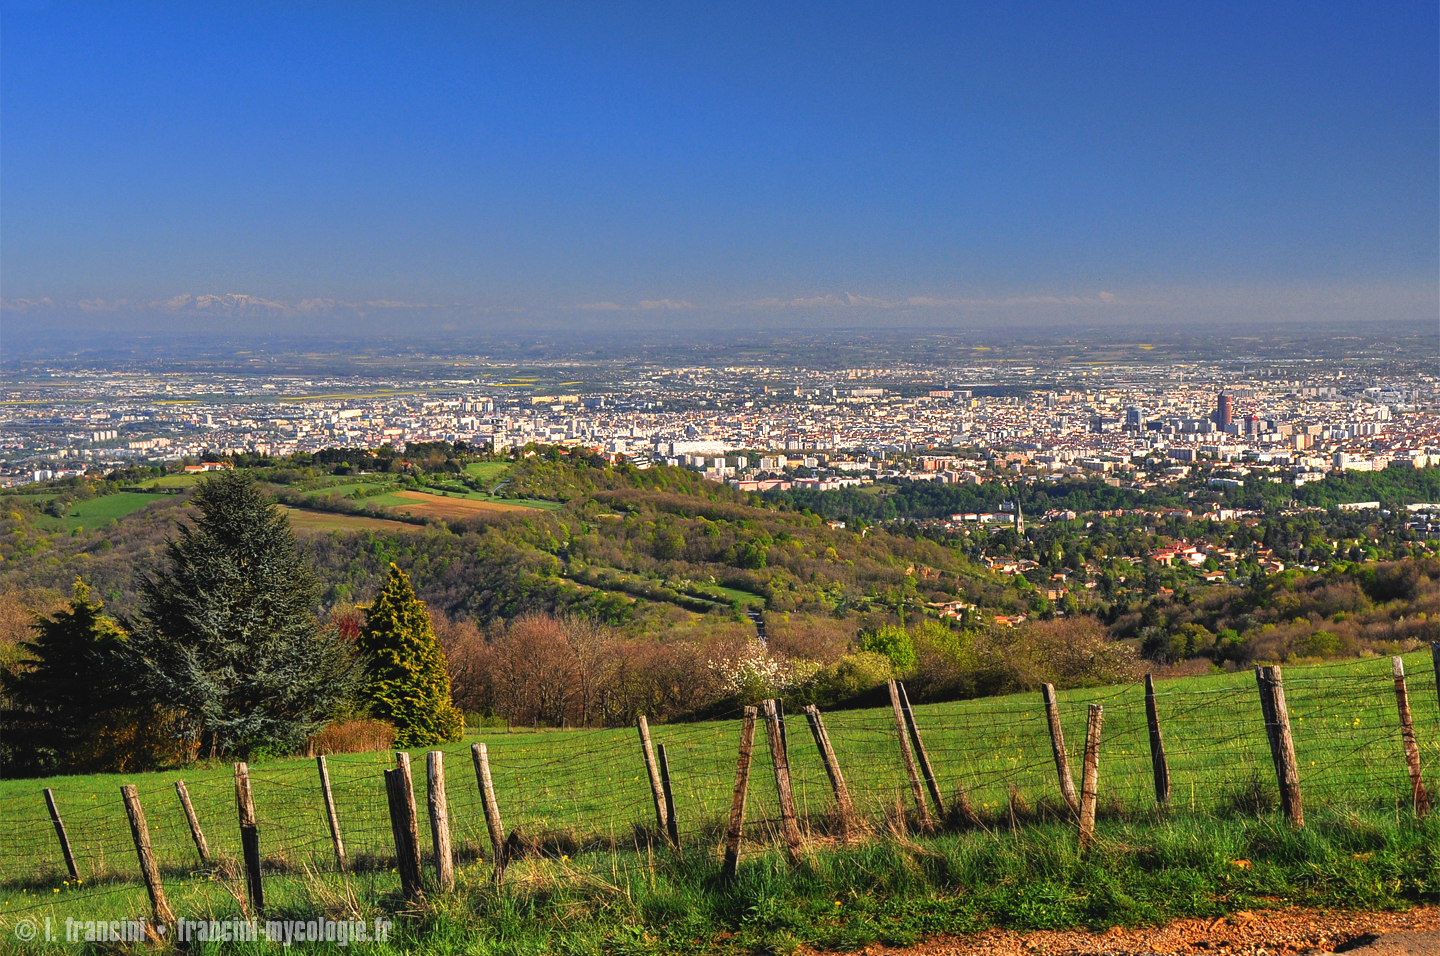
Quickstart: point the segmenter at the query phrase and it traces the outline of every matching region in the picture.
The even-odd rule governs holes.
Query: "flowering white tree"
[[[799,666],[810,662],[792,662],[773,655],[757,641],[752,641],[734,656],[707,661],[710,668],[718,677],[722,693],[740,698],[748,703],[768,698],[782,696],[788,691],[800,685],[813,674],[814,667]]]

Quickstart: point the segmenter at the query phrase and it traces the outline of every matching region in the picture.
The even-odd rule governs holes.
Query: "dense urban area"
[[[1276,370],[1194,365],[1058,369],[979,364],[963,368],[879,367],[818,371],[771,367],[484,368],[481,376],[462,379],[367,378],[311,379],[296,377],[120,373],[86,368],[34,374],[4,390],[1,451],[8,485],[141,462],[189,461],[244,454],[277,457],[331,447],[376,447],[442,441],[503,450],[535,443],[588,448],[644,466],[652,461],[691,467],[749,490],[801,487],[827,489],[885,477],[974,482],[980,469],[1064,474],[1094,472],[1143,487],[1146,461],[1227,464],[1230,471],[1303,483],[1329,472],[1427,465],[1440,451],[1436,422],[1437,379],[1426,370],[1393,367],[1359,375],[1337,363],[1315,362]],[[560,381],[566,374],[593,380]]]

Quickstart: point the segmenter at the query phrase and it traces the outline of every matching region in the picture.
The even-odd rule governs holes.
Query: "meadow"
[[[482,482],[491,483],[498,481],[513,468],[513,464],[508,462],[470,462],[465,465],[465,474]]]
[[[147,488],[170,489],[182,489],[194,486],[204,475],[193,473],[184,473],[151,478],[140,482],[136,487]]]
[[[1104,706],[1099,793],[1101,838],[1125,846],[1208,841],[1207,860],[1239,841],[1258,857],[1276,854],[1330,889],[1332,875],[1305,854],[1335,855],[1330,841],[1374,843],[1393,879],[1376,885],[1391,905],[1440,889],[1432,821],[1415,823],[1400,742],[1389,658],[1286,668],[1284,681],[1311,835],[1290,834],[1278,816],[1275,777],[1251,672],[1158,682],[1157,701],[1173,783],[1169,808],[1154,801],[1142,684],[1061,692],[1062,721],[1078,787],[1087,704]],[[655,894],[658,879],[681,897],[715,887],[724,820],[730,805],[740,721],[652,726],[652,739],[667,749],[685,858],[676,862],[657,837],[648,780],[635,729],[481,731],[444,748],[449,814],[463,884],[480,893],[489,875],[490,853],[469,746],[486,742],[503,822],[528,849],[506,877],[514,892],[593,893],[601,883],[619,893],[634,880]],[[957,891],[957,875],[925,871],[924,861],[978,853],[987,839],[1009,868],[1056,853],[1065,867],[1094,867],[1075,852],[1074,828],[1062,804],[1039,694],[916,706],[916,718],[948,804],[965,790],[980,824],[921,836],[890,709],[839,710],[824,718],[857,808],[870,829],[858,845],[837,847],[832,825],[833,796],[803,714],[785,721],[796,802],[809,846],[820,870],[873,855],[872,865],[905,867],[894,854],[921,859],[925,900]],[[13,851],[0,858],[0,921],[44,913],[60,917],[80,905],[130,905],[138,914],[144,896],[118,787],[136,783],[176,911],[237,913],[243,893],[234,862],[239,856],[231,763],[209,762],[157,773],[0,782],[0,827]],[[250,771],[268,883],[290,911],[399,908],[382,771],[395,765],[392,752],[330,755],[328,763],[352,874],[342,880],[336,869],[313,759],[259,760]],[[751,771],[742,875],[779,874],[786,868],[777,850],[778,809],[762,721]],[[1422,651],[1405,659],[1426,784],[1434,790],[1440,759],[1440,706],[1430,654]],[[226,865],[202,869],[173,788],[183,778],[211,849]],[[51,786],[73,844],[82,881],[69,882],[41,793]],[[1059,898],[1030,902],[1001,922],[1043,925],[1068,906]],[[1205,891],[1185,905],[1198,912],[1220,904],[1215,875],[1191,875]],[[411,756],[426,848],[424,750]],[[1150,919],[1171,909],[1139,908],[1126,919]],[[1245,881],[1259,874],[1227,870],[1222,859],[1217,873]],[[966,911],[966,919],[999,920],[993,911]],[[470,907],[499,904],[487,896]]]
[[[48,530],[61,529],[68,531],[99,529],[111,521],[117,521],[160,500],[163,496],[138,492],[121,492],[114,494],[100,496],[73,503],[64,518],[43,517],[39,524]]]

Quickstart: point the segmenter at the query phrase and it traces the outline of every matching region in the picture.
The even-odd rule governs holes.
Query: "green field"
[[[137,487],[146,488],[161,488],[166,489],[185,488],[193,486],[202,478],[204,474],[175,474],[150,479],[140,482]]]
[[[708,593],[712,592],[721,596],[725,599],[731,601],[739,601],[743,604],[755,604],[764,607],[765,597],[747,591],[713,585],[702,587],[702,593]]]
[[[113,520],[118,520],[149,505],[166,500],[166,496],[136,492],[120,492],[73,503],[64,519],[44,519],[45,523],[69,531],[80,529],[95,530]]]
[[[392,482],[385,480],[374,480],[370,481],[345,481],[307,492],[311,497],[322,497],[326,496],[339,497],[344,497],[356,491],[363,490],[367,491],[392,484]]]
[[[1132,921],[1261,905],[1295,880],[1306,886],[1361,879],[1339,871],[1378,855],[1389,873],[1408,867],[1423,875],[1373,890],[1391,904],[1440,890],[1440,861],[1417,849],[1437,836],[1413,823],[1388,658],[1285,669],[1285,685],[1309,824],[1306,835],[1288,836],[1275,807],[1275,779],[1252,673],[1160,682],[1156,694],[1173,783],[1170,812],[1161,814],[1154,799],[1142,685],[1061,692],[1062,719],[1078,787],[1087,704],[1105,707],[1098,790],[1102,838],[1124,848],[1115,859],[1086,863],[1075,854],[1073,828],[1063,808],[1038,693],[915,707],[916,716],[948,804],[964,789],[983,826],[895,845],[886,835],[918,824],[890,708],[830,712],[824,718],[854,800],[872,833],[857,850],[830,850],[832,792],[803,715],[786,718],[796,807],[812,853],[835,858],[803,873],[805,881],[864,858],[864,867],[922,867],[909,884],[884,887],[874,905],[902,905],[907,893],[931,898],[959,876],[925,871],[925,860],[995,855],[990,864],[1029,872],[1019,883],[989,887],[1028,899],[1036,892],[1025,880],[1061,880],[1058,870],[1140,866],[1133,880],[1163,880],[1155,899],[1123,917]],[[491,854],[469,750],[471,741],[486,742],[504,825],[537,851],[511,866],[512,893],[551,896],[561,881],[589,907],[612,890],[710,899],[732,787],[740,720],[651,727],[653,741],[667,748],[686,862],[664,863],[657,889],[653,804],[635,730],[486,731],[444,748],[450,823],[469,906],[498,906],[485,886]],[[176,910],[233,914],[243,890],[232,869],[201,869],[173,787],[183,778],[214,854],[239,858],[231,765],[220,762],[151,774],[83,776],[0,782],[0,827],[13,851],[0,856],[0,924],[24,914],[65,918],[79,903],[145,907],[119,791],[121,783],[137,784]],[[386,912],[396,907],[393,844],[382,781],[394,754],[382,752],[329,757],[341,831],[355,872],[347,890],[336,875],[314,761],[297,757],[260,762],[251,773],[268,885],[289,912],[334,911],[345,892],[355,893],[359,912]],[[750,880],[784,879],[775,784],[761,720],[751,769],[745,850]],[[1407,657],[1411,700],[1427,783],[1434,789],[1440,763],[1440,707],[1429,652]],[[964,918],[1024,926],[1092,920],[1073,887],[1007,916],[971,898]],[[40,793],[53,787],[83,874],[80,885],[70,885]],[[1132,860],[1137,840],[1150,853],[1173,852],[1207,889],[1169,900],[1181,875]],[[425,755],[410,751],[426,851]],[[834,879],[870,894],[872,874],[845,871],[813,892],[835,895]],[[1235,859],[1245,860],[1244,893],[1225,904]],[[621,919],[648,925],[654,916],[622,907]],[[840,930],[822,921],[806,928],[810,939]]]
[[[484,830],[467,747],[472,740],[486,740],[507,825],[531,834],[600,845],[628,841],[632,826],[650,815],[649,789],[633,729],[488,733],[444,748],[452,776],[451,811],[462,839],[478,847]],[[1400,749],[1388,658],[1285,670],[1285,686],[1307,804],[1390,809],[1410,792]],[[229,764],[142,775],[114,775],[0,782],[0,832],[24,828],[32,852],[0,859],[0,881],[9,886],[55,874],[60,862],[37,793],[52,786],[61,805],[81,812],[70,832],[86,860],[127,863],[124,818],[116,798],[120,783],[133,782],[159,802],[150,820],[168,835],[156,841],[163,860],[182,867],[192,854],[170,789],[175,779],[185,779],[203,819],[217,820],[221,847],[233,807]],[[1038,693],[915,707],[946,801],[963,788],[981,814],[1007,814],[1011,791],[1039,814],[1059,813],[1054,766]],[[1253,675],[1246,673],[1160,682],[1157,695],[1177,810],[1223,813],[1255,783],[1272,798],[1275,785]],[[1101,803],[1117,812],[1153,809],[1150,757],[1141,685],[1061,692],[1062,717],[1078,786],[1087,703],[1105,707],[1101,763]],[[714,825],[728,807],[740,724],[734,720],[652,727],[653,740],[667,745],[682,829],[692,834]],[[897,798],[913,811],[890,709],[834,711],[824,718],[859,811],[874,822],[894,814]],[[293,862],[327,850],[312,761],[280,758],[254,767],[255,801],[270,833],[266,851]],[[388,752],[330,757],[342,822],[354,854],[384,856],[390,843],[379,772],[393,762]],[[818,825],[833,803],[829,785],[803,716],[787,720],[792,775],[800,814]],[[1408,658],[1412,706],[1426,774],[1440,768],[1440,715],[1428,652]],[[774,817],[773,782],[760,772],[752,777],[751,820]]]
[[[465,474],[482,482],[491,483],[497,481],[512,469],[513,464],[508,462],[471,462],[466,465]]]

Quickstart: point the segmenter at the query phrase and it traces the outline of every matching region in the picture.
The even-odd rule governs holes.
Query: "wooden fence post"
[[[415,818],[413,799],[413,785],[407,785],[409,773],[408,768],[398,767],[384,771],[388,806],[396,852],[397,869],[400,876],[403,895],[407,901],[413,902],[423,898],[418,849],[418,830]]]
[[[317,765],[330,834],[339,870],[344,873],[347,868],[346,852],[342,838],[325,755],[316,756]]]
[[[1098,790],[1100,741],[1103,718],[1103,706],[1091,704],[1088,711],[1087,730],[1083,762],[1079,822],[1079,846],[1082,853],[1088,850],[1094,840],[1094,828]]]
[[[673,788],[670,776],[667,750],[663,743],[657,746],[658,765],[665,803],[667,827],[667,836],[672,846],[678,850],[680,846],[680,841]]]
[[[454,868],[449,826],[443,762],[444,753],[440,751],[428,751],[427,756],[427,806],[431,828],[437,880],[441,891],[450,891],[454,885]]]
[[[78,879],[78,873],[67,833],[58,809],[51,788],[44,788],[43,793],[51,820],[61,847],[64,860],[69,876],[73,879]]]
[[[1257,667],[1256,673],[1272,756],[1281,794],[1282,807],[1289,824],[1298,829],[1304,826],[1303,804],[1298,771],[1283,689],[1281,668],[1277,666]]]
[[[1054,687],[1048,683],[1042,685],[1042,697],[1045,708],[1053,755],[1062,796],[1071,813],[1079,814],[1080,805],[1068,763],[1068,754],[1066,749]]]
[[[657,829],[660,834],[667,834],[667,825],[666,808],[663,790],[652,747],[647,720],[644,715],[639,715],[637,725],[642,746],[642,752],[649,779],[657,824]]]
[[[782,832],[786,842],[788,856],[793,863],[800,859],[801,841],[788,764],[776,701],[767,699],[763,704],[766,723],[767,739],[772,759],[772,764],[776,781],[782,821]]]
[[[1437,698],[1437,703],[1440,703],[1440,642],[1431,642],[1431,648],[1432,654],[1433,676],[1436,684]]]
[[[1419,752],[1414,732],[1402,657],[1395,656],[1392,661],[1394,684],[1402,736],[1402,744],[1412,787],[1412,806],[1417,817],[1425,817],[1429,811],[1429,797],[1423,782]]]
[[[487,745],[481,743],[472,744],[471,752],[482,799],[482,806],[495,860],[495,879],[497,884],[503,876],[506,863],[505,837],[488,761]]]
[[[722,871],[727,878],[734,878],[737,873],[748,789],[748,778],[753,748],[755,724],[757,709],[748,705],[744,710],[735,781],[727,829],[725,854]]]
[[[410,854],[407,863],[413,870],[416,889],[418,894],[422,887],[421,853],[418,826],[418,813],[413,784],[413,778],[409,754],[404,751],[395,751],[397,770],[401,771],[399,779],[403,792],[402,822],[405,826],[406,843]]]
[[[242,852],[247,878],[247,891],[255,918],[263,915],[264,905],[257,820],[246,762],[235,763],[234,774],[235,790],[242,846]]]
[[[1155,795],[1158,802],[1163,805],[1169,802],[1171,788],[1169,770],[1158,715],[1152,675],[1147,673],[1145,677],[1145,695]]]
[[[159,869],[154,855],[145,817],[135,785],[124,785],[121,789],[143,878],[152,904],[153,921],[157,924],[174,924],[175,916],[169,905],[161,882]]]
[[[941,791],[926,750],[908,698],[908,694],[903,682],[897,682],[900,702],[910,738],[930,795],[935,805],[936,814],[942,818],[947,815]]]
[[[775,706],[776,718],[779,729],[781,745],[786,759],[787,767],[789,754],[788,747],[788,736],[783,705],[783,701],[779,699],[774,699]]]
[[[202,864],[208,866],[210,862],[210,856],[207,842],[202,830],[189,795],[188,790],[183,780],[176,780],[174,786],[183,808],[192,837]]]
[[[848,839],[857,827],[858,823],[850,795],[818,708],[814,705],[807,705],[804,710],[835,795],[840,821],[842,839]]]
[[[901,704],[896,680],[891,679],[888,684],[888,688],[898,732],[900,747],[917,812],[920,829],[927,832],[933,829],[933,822],[926,802],[923,788],[912,751],[908,729]]]

